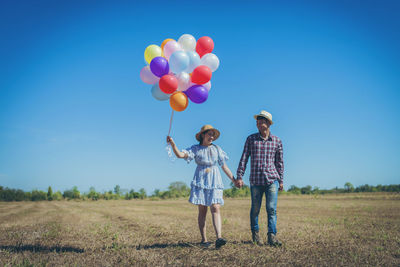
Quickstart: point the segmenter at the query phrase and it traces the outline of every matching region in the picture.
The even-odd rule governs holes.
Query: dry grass
[[[0,265],[18,265],[22,266],[39,265],[48,266],[71,265],[85,266],[148,265],[156,266],[175,265],[191,266],[254,265],[302,265],[329,266],[333,265],[356,266],[400,266],[400,194],[350,194],[323,196],[280,196],[278,203],[278,236],[284,243],[283,248],[274,248],[267,246],[258,247],[250,243],[249,218],[250,199],[225,199],[225,205],[222,209],[223,227],[223,235],[230,242],[220,250],[199,248],[200,237],[197,226],[197,209],[184,199],[176,200],[152,201],[148,200],[81,202],[69,201],[0,203]],[[262,237],[266,240],[266,212],[262,210],[260,221]],[[207,220],[209,240],[215,240],[209,213]]]

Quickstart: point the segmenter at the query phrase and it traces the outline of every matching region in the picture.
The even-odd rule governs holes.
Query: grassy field
[[[230,242],[220,250],[199,248],[200,235],[197,226],[197,208],[188,203],[186,199],[154,201],[149,200],[83,201],[20,202],[0,203],[0,265],[41,266],[68,265],[89,266],[146,265],[213,266],[232,265],[236,266],[265,265],[330,266],[334,265],[355,266],[400,266],[400,194],[373,193],[369,194],[348,194],[321,196],[280,196],[278,202],[278,236],[284,244],[280,249],[267,246],[255,246],[250,242],[249,215],[250,199],[225,199],[225,205],[222,209],[223,235]],[[266,241],[266,214],[264,208],[260,214],[261,237]],[[209,240],[214,242],[215,238],[209,212],[207,220],[207,231]]]

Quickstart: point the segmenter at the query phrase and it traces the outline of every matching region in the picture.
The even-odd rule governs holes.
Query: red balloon
[[[211,38],[207,36],[202,36],[204,37],[199,38],[196,44],[196,51],[199,55],[201,57],[206,54],[212,52],[214,47],[214,43],[212,39]]]
[[[174,75],[170,74],[165,74],[167,75],[162,76],[159,81],[159,86],[162,92],[167,93],[165,94],[170,94],[174,92],[175,92],[178,87],[178,80]]]
[[[191,81],[194,83],[201,85],[206,83],[210,80],[212,76],[212,72],[210,68],[204,65],[200,65],[193,70],[191,77]],[[160,87],[161,89],[161,86]]]

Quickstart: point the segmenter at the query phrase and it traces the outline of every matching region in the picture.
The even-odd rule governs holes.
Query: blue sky
[[[168,103],[153,99],[150,92],[151,86],[140,81],[139,73],[144,64],[143,52],[149,44],[159,44],[166,38],[178,39],[182,34],[189,33],[195,37],[210,36],[215,42],[214,53],[220,58],[220,68],[212,75],[212,86],[208,100],[202,104],[189,103],[187,110],[175,114],[171,133],[180,149],[196,143],[194,136],[203,124],[211,124],[222,132],[217,142],[229,155],[228,167],[235,173],[246,136],[257,131],[253,115],[264,109],[272,113],[275,122],[270,131],[283,140],[285,165],[285,186],[295,185],[300,186],[310,185],[322,188],[342,187],[347,180],[356,186],[364,184],[397,184],[400,180],[399,102],[400,98],[400,1],[234,1],[193,3],[172,1],[51,1],[2,1],[0,12],[0,185],[26,190],[39,189],[46,190],[49,185],[60,191],[77,186],[83,192],[93,186],[99,191],[112,189],[117,184],[126,189],[146,189],[149,194],[156,188],[163,190],[173,181],[183,181],[189,185],[195,169],[195,163],[188,164],[181,160],[171,162],[165,151],[165,138],[168,131],[171,109]],[[249,168],[244,179],[248,185]],[[225,185],[229,187],[229,180],[224,178]]]

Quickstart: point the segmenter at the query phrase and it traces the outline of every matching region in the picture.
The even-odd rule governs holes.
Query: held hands
[[[234,184],[237,188],[241,188],[244,184],[242,179],[234,179]]]
[[[234,179],[234,185],[238,188],[239,188],[243,187],[244,183],[242,179]],[[279,191],[283,191],[283,184],[279,184]]]

